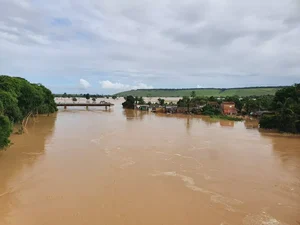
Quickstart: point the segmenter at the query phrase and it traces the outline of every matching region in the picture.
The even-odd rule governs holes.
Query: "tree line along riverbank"
[[[57,109],[52,92],[41,84],[35,84],[31,83],[24,79],[19,77],[13,77],[2,75],[0,75],[0,150],[9,145],[10,144],[9,137],[13,130],[13,124],[20,124],[21,129],[20,132],[22,132],[23,127],[26,125],[28,118],[37,114],[48,114],[57,111]]]
[[[284,87],[276,91],[274,95],[267,95],[246,97],[236,96],[216,97],[212,96],[208,97],[204,96],[198,96],[195,91],[190,92],[190,96],[185,96],[176,103],[172,102],[167,103],[160,97],[157,102],[148,102],[146,103],[142,97],[135,97],[131,95],[124,97],[126,101],[122,104],[124,108],[135,108],[136,105],[147,105],[157,107],[165,107],[164,112],[176,112],[208,115],[215,118],[238,121],[244,116],[253,115],[259,116],[260,128],[275,129],[282,132],[295,133],[300,133],[300,84],[295,84],[295,85]],[[228,105],[230,113],[224,113],[225,109]],[[229,116],[225,114],[233,114],[239,116]],[[181,108],[185,109],[180,111]]]

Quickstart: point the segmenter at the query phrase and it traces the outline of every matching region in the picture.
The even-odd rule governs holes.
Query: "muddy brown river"
[[[75,108],[61,109],[54,115],[39,117],[29,123],[25,135],[12,135],[13,146],[0,153],[0,225],[184,225],[300,225],[300,137],[259,131],[255,121],[237,122],[212,120],[205,117],[195,117],[184,115],[162,115],[129,110],[124,111],[118,104],[110,110]]]

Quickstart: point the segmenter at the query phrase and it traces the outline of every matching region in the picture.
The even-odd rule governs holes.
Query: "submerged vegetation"
[[[23,127],[26,123],[29,117],[38,114],[48,114],[57,111],[56,105],[54,101],[54,97],[50,90],[40,84],[33,84],[22,78],[16,77],[12,77],[1,75],[0,78],[0,149],[7,146],[9,143],[9,137],[12,131],[13,124],[19,123]]]
[[[139,105],[146,104],[146,103],[142,97],[138,97],[128,96],[123,98],[125,99],[125,102],[122,103],[123,108],[132,109],[134,109],[134,107],[137,103]]]

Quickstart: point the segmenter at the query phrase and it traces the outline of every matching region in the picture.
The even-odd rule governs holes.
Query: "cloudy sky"
[[[43,0],[0,0],[0,74],[24,77],[32,82],[42,83],[57,93],[66,92],[114,93],[124,90],[142,88],[228,87],[267,85],[287,85],[300,81],[300,0],[129,0]]]

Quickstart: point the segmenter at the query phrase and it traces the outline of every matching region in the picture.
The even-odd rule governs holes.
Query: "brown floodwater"
[[[123,111],[119,105],[115,105],[111,110],[91,109],[87,111],[83,108],[60,109],[58,113],[48,116],[40,116],[28,124],[27,132],[22,135],[12,135],[13,146],[0,153],[0,225],[6,225],[181,225],[300,225],[300,137],[259,131],[256,121],[238,122],[211,120],[210,118],[181,115],[162,115],[129,110]]]

